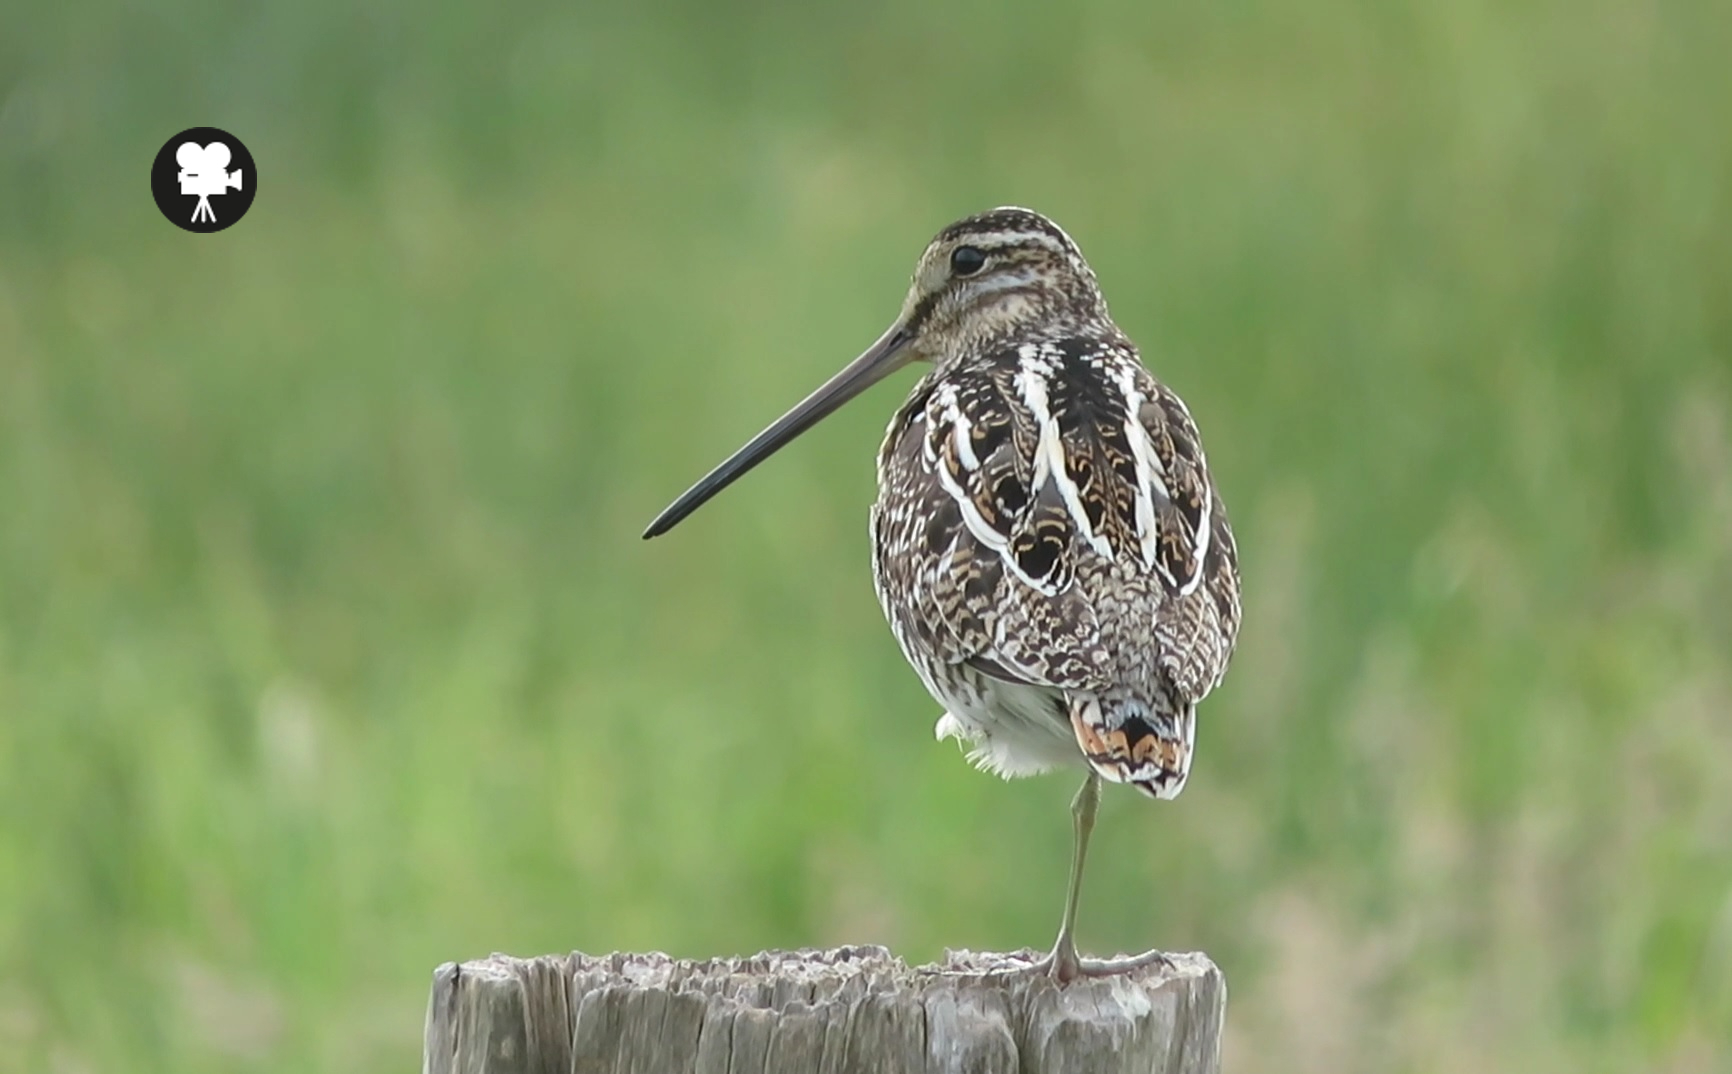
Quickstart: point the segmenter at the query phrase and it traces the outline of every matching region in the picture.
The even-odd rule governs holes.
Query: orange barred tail
[[[1102,698],[1091,694],[1073,694],[1069,699],[1070,718],[1077,742],[1094,771],[1111,782],[1128,783],[1152,797],[1168,800],[1177,796],[1186,782],[1192,757],[1194,733],[1194,704],[1184,704],[1175,712],[1169,707],[1170,699],[1162,697],[1154,707],[1141,699],[1127,696]]]

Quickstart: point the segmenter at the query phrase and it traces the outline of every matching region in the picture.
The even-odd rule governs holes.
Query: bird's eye
[[[975,246],[958,246],[951,254],[950,263],[954,276],[971,276],[983,268],[987,259],[985,253]]]

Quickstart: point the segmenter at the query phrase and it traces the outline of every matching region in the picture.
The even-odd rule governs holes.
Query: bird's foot
[[[1088,977],[1106,977],[1129,973],[1155,966],[1174,968],[1171,960],[1164,952],[1151,951],[1138,955],[1107,959],[1077,959],[1077,975]]]
[[[1073,947],[1067,949],[1060,947],[1030,965],[1029,972],[1048,975],[1062,985],[1081,977],[1108,977],[1128,973],[1158,965],[1171,968],[1173,964],[1164,952],[1150,951],[1139,955],[1108,959],[1080,958]]]

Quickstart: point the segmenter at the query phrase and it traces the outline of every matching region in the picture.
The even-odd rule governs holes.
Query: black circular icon
[[[194,127],[174,135],[160,149],[152,166],[151,185],[155,202],[165,217],[183,229],[194,233],[208,233],[224,230],[240,220],[248,211],[256,195],[257,174],[252,156],[240,139],[215,127]]]

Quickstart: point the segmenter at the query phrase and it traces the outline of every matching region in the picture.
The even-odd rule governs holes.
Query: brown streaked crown
[[[956,356],[1010,338],[1051,338],[1060,335],[1114,330],[1096,278],[1075,242],[1051,220],[1026,209],[1005,207],[968,217],[945,228],[930,242],[918,262],[901,317],[912,337],[916,357],[942,365]],[[959,273],[958,252],[977,251],[981,258],[977,271]]]

